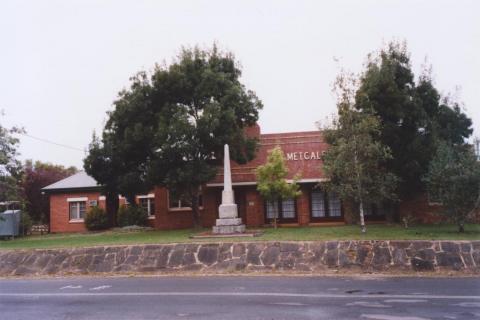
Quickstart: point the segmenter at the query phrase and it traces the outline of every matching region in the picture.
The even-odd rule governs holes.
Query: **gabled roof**
[[[80,171],[80,172],[47,186],[41,189],[47,191],[59,190],[70,189],[95,189],[101,187],[94,178],[90,176],[86,173],[84,171]]]

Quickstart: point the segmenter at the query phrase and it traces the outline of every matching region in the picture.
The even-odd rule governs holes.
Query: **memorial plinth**
[[[219,208],[219,219],[216,219],[216,224],[213,228],[212,232],[215,234],[224,234],[241,233],[245,232],[245,226],[242,222],[241,218],[238,218],[238,208],[234,201],[234,195],[232,186],[230,165],[229,146],[226,144],[224,148],[224,188],[222,192],[222,202]]]

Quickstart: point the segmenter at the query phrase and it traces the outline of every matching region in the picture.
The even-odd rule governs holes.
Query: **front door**
[[[237,205],[238,211],[238,217],[242,219],[242,223],[246,224],[246,194],[244,189],[240,188],[235,188],[234,191],[235,201]]]

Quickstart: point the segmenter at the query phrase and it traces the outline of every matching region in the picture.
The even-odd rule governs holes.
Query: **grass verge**
[[[392,225],[378,224],[369,226],[366,234],[362,235],[358,226],[334,226],[310,227],[266,228],[260,229],[265,232],[262,236],[251,238],[193,239],[189,239],[190,235],[195,234],[194,230],[189,229],[183,230],[161,231],[141,231],[133,232],[111,231],[77,234],[52,234],[40,236],[31,236],[9,240],[0,240],[0,249],[31,249],[50,248],[83,247],[102,245],[158,244],[164,243],[201,242],[229,242],[234,241],[238,242],[253,241],[305,241],[328,240],[480,240],[480,224],[467,224],[465,233],[458,233],[455,225],[448,224],[438,225],[419,225],[406,229],[399,225]]]

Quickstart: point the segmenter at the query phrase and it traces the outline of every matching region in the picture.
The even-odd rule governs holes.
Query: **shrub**
[[[32,220],[30,216],[27,212],[23,212],[23,210],[20,215],[20,231],[21,235],[27,235],[30,231],[32,227]]]
[[[122,205],[119,210],[117,216],[117,221],[119,226],[122,227],[134,225],[141,226],[146,226],[148,219],[148,215],[146,211],[142,208],[138,206],[128,206]]]
[[[90,209],[86,214],[84,221],[86,228],[91,231],[98,230],[104,230],[108,228],[109,228],[109,223],[107,213],[102,208],[95,206],[90,208]]]

